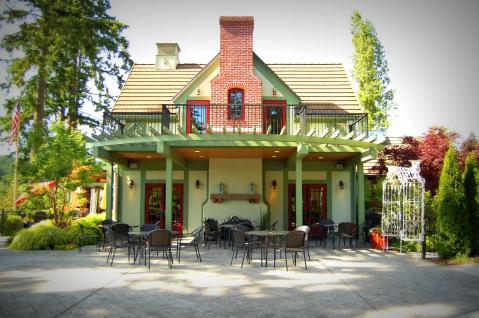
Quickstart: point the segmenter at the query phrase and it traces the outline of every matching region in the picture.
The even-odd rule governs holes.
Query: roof
[[[342,64],[267,64],[278,76],[282,80],[300,97],[303,104],[317,104],[325,108],[341,108],[351,112],[362,112],[348,77]],[[148,112],[161,111],[162,104],[172,104],[177,93],[186,85],[204,68],[206,64],[178,64],[176,70],[157,70],[155,64],[135,64],[130,73],[113,108],[113,112]]]

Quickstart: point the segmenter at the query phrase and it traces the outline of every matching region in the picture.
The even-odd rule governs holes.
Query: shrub
[[[17,215],[9,214],[6,218],[3,230],[2,231],[2,235],[7,236],[13,236],[19,231],[24,228],[23,227],[23,221],[21,217]]]
[[[70,226],[66,228],[67,238],[70,243],[74,243],[78,245],[81,232],[80,230],[79,223],[80,223],[84,226],[84,230],[86,235],[97,235],[100,239],[102,234],[98,227],[105,218],[105,213],[100,214],[91,214],[84,217],[76,220],[72,222]],[[95,238],[89,238],[86,244],[88,245],[95,244]]]
[[[28,250],[39,250],[54,249],[58,247],[66,245],[68,242],[66,231],[53,225],[50,220],[46,220],[26,229],[20,230],[14,238],[10,246],[11,249]]]
[[[437,204],[438,244],[437,246],[440,258],[452,258],[469,255],[471,250],[471,238],[472,230],[466,207],[464,188],[455,151],[451,145],[446,155],[440,179],[438,195],[437,196]]]

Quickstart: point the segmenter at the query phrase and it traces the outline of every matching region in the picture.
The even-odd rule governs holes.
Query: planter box
[[[388,239],[383,237],[382,234],[374,229],[372,229],[371,242],[372,249],[373,248],[383,250],[387,248],[389,245]]]

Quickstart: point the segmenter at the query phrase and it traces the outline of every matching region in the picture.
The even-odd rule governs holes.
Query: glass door
[[[145,184],[145,196],[146,200],[145,209],[145,223],[153,223],[160,222],[160,228],[165,228],[165,184]],[[174,184],[173,187],[172,221],[175,228],[182,229],[183,223],[183,184]]]
[[[270,134],[280,134],[281,130],[286,124],[286,100],[264,100],[263,103],[263,133],[266,133],[269,127],[271,126]]]
[[[205,134],[207,133],[207,129],[209,122],[209,100],[189,100],[187,103],[187,122],[186,127],[187,133],[192,133]]]
[[[303,184],[302,188],[303,196],[303,224],[308,225],[312,225],[327,217],[327,184]],[[295,205],[297,200],[295,190],[295,184],[289,184],[288,191],[288,230],[294,230],[296,227],[295,221],[296,217]]]

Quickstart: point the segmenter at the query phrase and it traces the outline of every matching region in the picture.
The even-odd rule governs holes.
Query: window
[[[234,88],[236,89],[230,89],[228,92],[228,119],[242,119],[243,117],[244,94],[244,91],[241,89]]]

